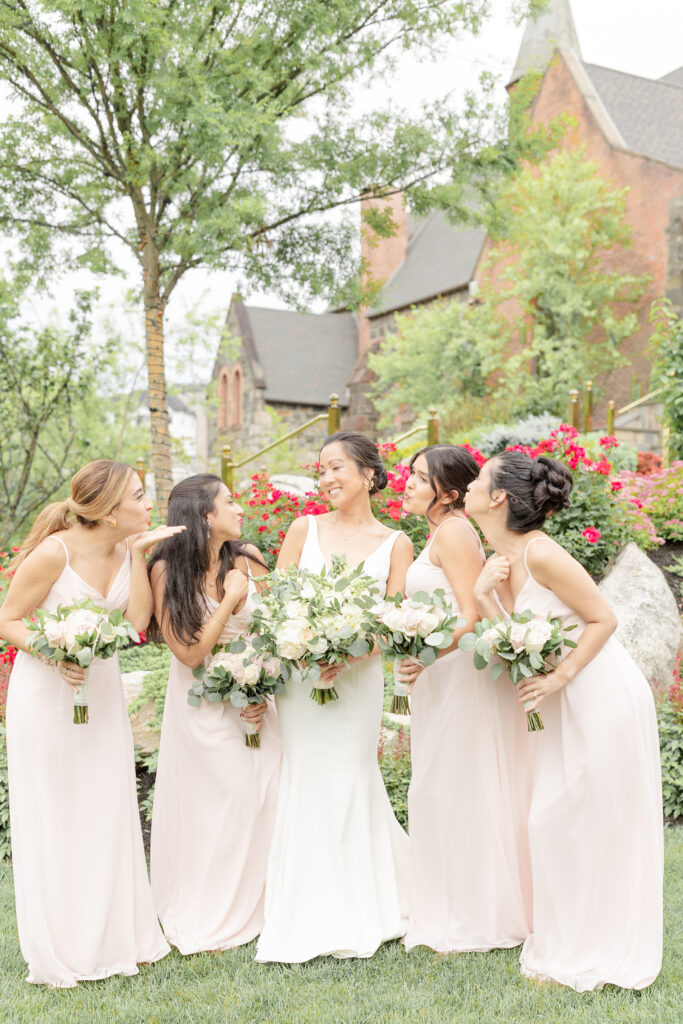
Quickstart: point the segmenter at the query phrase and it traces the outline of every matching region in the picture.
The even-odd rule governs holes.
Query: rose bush
[[[670,468],[655,470],[651,468],[645,474],[622,471],[611,485],[617,487],[618,497],[623,501],[635,506],[649,517],[660,537],[669,542],[683,542],[683,461],[675,461]]]

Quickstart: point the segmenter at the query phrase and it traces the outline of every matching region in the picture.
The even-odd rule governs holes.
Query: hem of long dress
[[[82,982],[99,981],[116,975],[133,976],[138,974],[140,965],[157,962],[170,953],[170,946],[166,945],[166,949],[144,960],[140,960],[134,964],[128,964],[105,968],[95,973],[80,975],[73,974],[70,979],[55,981],[42,980],[31,976],[30,972],[26,979],[29,984],[42,985],[55,989],[68,988],[73,988]]]
[[[409,931],[402,940],[407,952],[419,946],[423,946],[439,953],[489,952],[496,949],[508,949],[521,946],[524,942],[526,937],[508,937],[490,940],[482,940],[464,939],[443,941],[431,938],[425,934],[415,931]]]
[[[523,952],[520,956],[520,971],[523,976],[531,980],[559,983],[580,993],[602,989],[607,985],[612,985],[623,989],[642,990],[652,985],[660,973],[661,965],[654,974],[649,975],[645,978],[631,981],[618,980],[617,976],[606,976],[610,972],[589,971],[571,974],[561,969],[556,969],[551,966],[545,966],[543,970],[531,967],[524,961]]]
[[[318,957],[330,956],[339,959],[355,958],[362,959],[372,958],[383,943],[402,939],[405,933],[405,929],[396,933],[382,938],[371,948],[364,951],[339,947],[294,954],[284,955],[269,954],[264,956],[258,949],[255,956],[255,962],[264,963],[303,963],[308,962]]]
[[[165,933],[166,939],[181,955],[186,956],[204,952],[223,952],[246,945],[254,941],[259,936],[259,931],[257,930],[245,937],[236,936],[229,939],[200,941],[196,943],[183,943],[171,934]]]

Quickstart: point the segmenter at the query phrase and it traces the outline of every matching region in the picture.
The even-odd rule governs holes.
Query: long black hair
[[[210,533],[207,514],[212,511],[222,483],[218,476],[211,474],[198,474],[187,478],[174,487],[169,497],[167,516],[167,525],[186,525],[186,530],[162,541],[155,548],[148,566],[150,573],[154,564],[161,561],[165,563],[164,607],[173,632],[182,643],[189,645],[197,642],[208,608],[203,586],[210,561]],[[262,571],[267,571],[265,564],[247,551],[245,542],[237,541],[225,541],[220,549],[217,579],[217,600],[221,600],[224,594],[223,584],[226,573],[235,566],[236,558],[242,555],[252,560]],[[148,632],[151,640],[159,643],[163,639],[159,622],[153,617]]]
[[[435,495],[426,511],[426,518],[432,523],[430,513],[443,494],[457,491],[457,499],[449,504],[447,511],[451,512],[464,507],[464,500],[468,484],[477,478],[479,471],[479,466],[469,451],[464,447],[447,444],[425,446],[412,456],[409,463],[411,470],[416,459],[422,454],[427,462],[429,483]]]
[[[321,447],[320,454],[329,445],[337,442],[341,444],[345,452],[355,463],[361,473],[365,469],[372,470],[372,481],[369,491],[370,496],[376,494],[386,486],[388,481],[387,473],[375,443],[365,436],[359,433],[347,431],[341,431],[328,436]]]
[[[570,507],[569,495],[573,486],[572,472],[562,463],[547,456],[539,456],[532,458],[522,451],[505,451],[492,457],[490,461],[490,495],[497,489],[504,490],[508,498],[507,529],[520,534],[540,529],[549,513]]]

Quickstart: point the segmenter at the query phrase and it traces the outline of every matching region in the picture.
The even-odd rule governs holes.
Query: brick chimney
[[[365,269],[363,277],[365,281],[385,283],[404,260],[406,255],[408,239],[407,226],[407,216],[403,194],[399,192],[383,197],[374,196],[370,189],[361,202],[361,255]],[[376,234],[367,223],[367,214],[372,208],[383,210],[388,208],[395,225],[394,234],[388,237],[382,237]],[[362,307],[359,311],[359,358],[367,351],[371,343],[369,322]]]

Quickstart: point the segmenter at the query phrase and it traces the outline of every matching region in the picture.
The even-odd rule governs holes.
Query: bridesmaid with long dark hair
[[[186,698],[193,681],[192,670],[210,656],[213,646],[245,632],[257,586],[254,577],[267,572],[257,547],[240,542],[242,511],[229,490],[216,475],[198,474],[176,485],[169,498],[168,523],[185,525],[185,531],[159,547],[150,564],[156,606],[151,635],[168,643],[172,657],[162,729],[152,823],[151,856],[152,889],[166,937],[182,954],[231,948],[251,941],[262,929],[265,876],[279,781],[281,749],[277,718],[273,704],[251,705],[241,712],[229,702],[191,707]],[[261,747],[255,750],[246,746],[244,718],[260,724]]]

